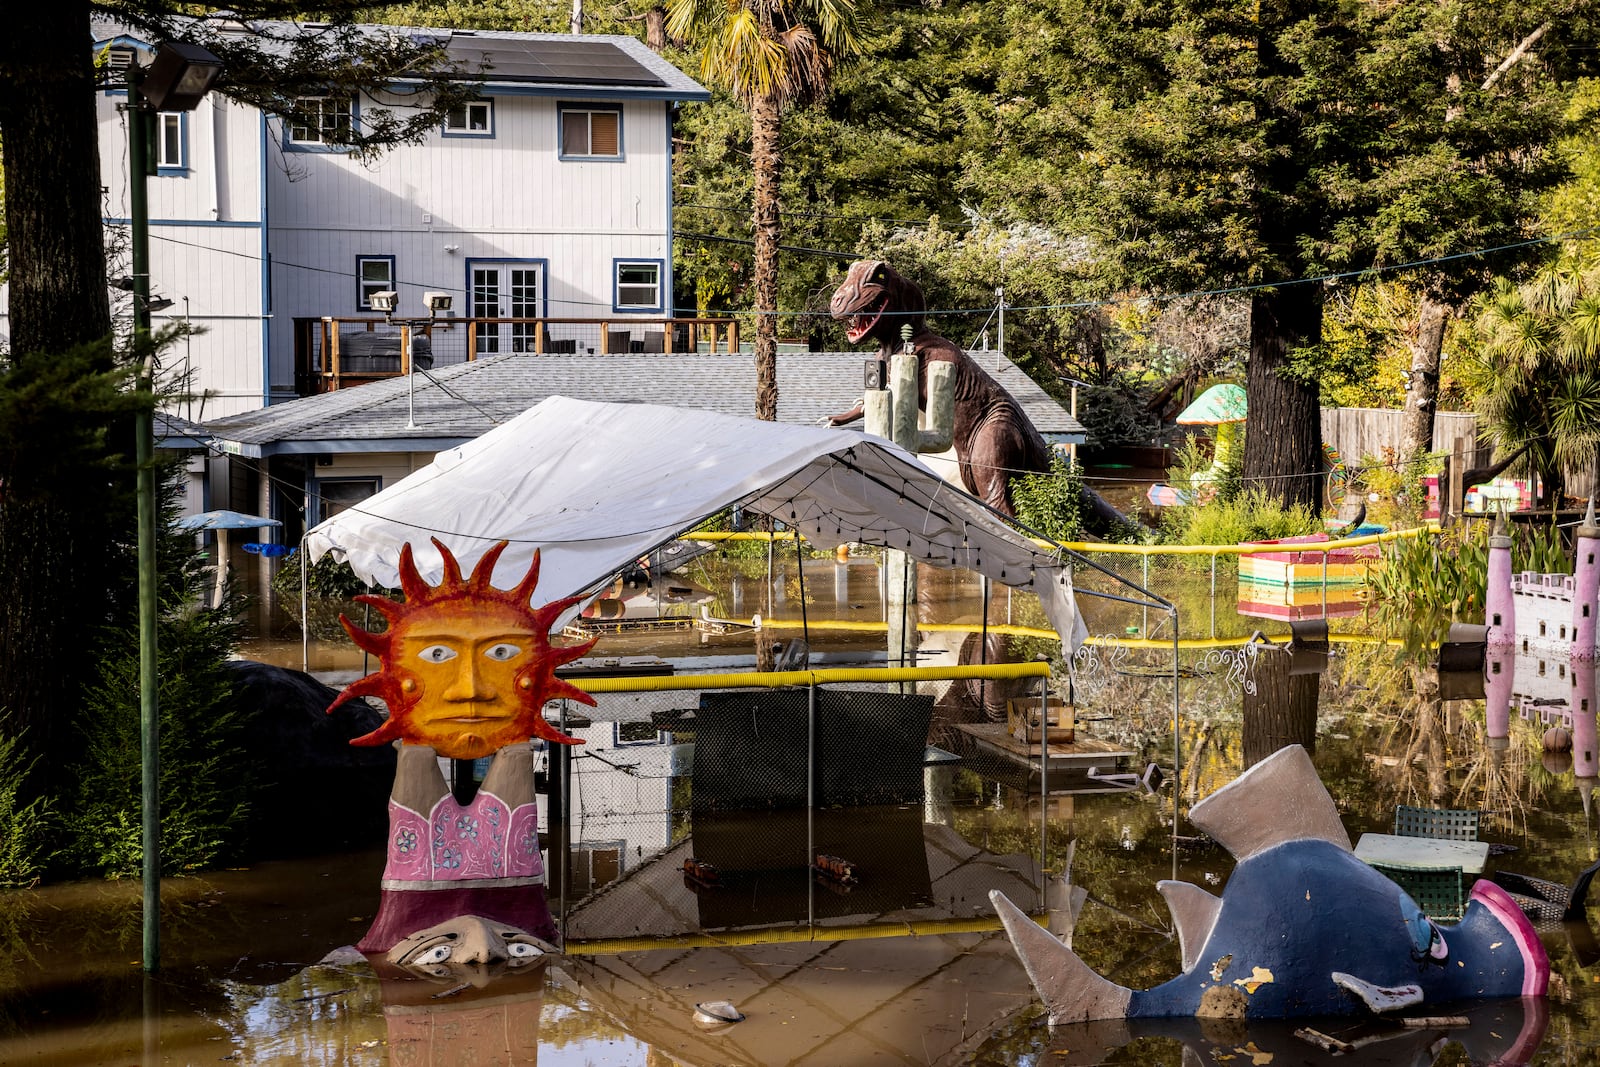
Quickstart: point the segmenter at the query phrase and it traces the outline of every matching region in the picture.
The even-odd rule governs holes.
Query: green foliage
[[[347,563],[337,560],[331,553],[323,556],[312,565],[304,577],[308,598],[348,600],[361,593],[380,590],[370,590],[363,580],[357,576]],[[272,579],[272,590],[280,601],[298,601],[302,585],[303,554],[298,552],[284,562]]]
[[[159,789],[163,872],[170,873],[211,865],[237,844],[250,787],[249,757],[241,742],[243,719],[231,706],[231,673],[225,663],[237,645],[239,603],[231,597],[217,610],[198,606],[209,591],[204,556],[195,551],[192,535],[165,527],[159,548],[158,694],[160,746]],[[110,638],[93,674],[80,731],[81,754],[74,769],[75,791],[64,814],[70,844],[61,858],[68,867],[118,877],[136,874],[142,863],[141,828],[140,691],[137,619],[125,614],[111,624]],[[169,520],[183,470],[176,466],[165,483]]]
[[[1052,456],[1050,472],[1040,474],[1027,474],[1012,478],[1011,489],[1018,521],[1031,530],[1047,538],[1060,542],[1081,540],[1085,512],[1082,468],[1068,463],[1058,451]]]
[[[1523,467],[1533,467],[1546,483],[1546,491],[1560,486],[1562,468],[1590,468],[1600,456],[1600,254],[1588,247],[1569,250],[1519,286],[1503,278],[1478,301],[1476,323],[1483,345],[1470,369],[1478,394],[1473,405],[1483,418],[1484,430],[1502,454],[1526,448]]]
[[[45,842],[52,807],[46,798],[36,797],[24,804],[19,795],[21,783],[31,769],[23,760],[22,750],[16,738],[0,736],[0,887],[31,886],[37,879],[45,864]]]
[[[0,733],[18,744],[17,762],[28,770],[20,793],[25,802],[54,793],[78,745],[75,726],[82,714],[85,665],[96,661],[106,637],[101,628],[108,615],[125,608],[132,595],[132,571],[123,552],[133,535],[131,444],[133,413],[150,398],[129,388],[129,374],[114,356],[109,340],[53,353],[14,352],[0,361],[0,606]]]
[[[1487,577],[1487,525],[1453,525],[1435,537],[1424,535],[1398,539],[1385,546],[1383,565],[1372,572],[1373,597],[1379,604],[1379,617],[1399,632],[1418,633],[1424,641],[1441,632],[1451,621],[1481,621]]]
[[[1394,632],[1418,635],[1420,640],[1436,639],[1452,621],[1483,623],[1487,582],[1489,522],[1453,525],[1432,537],[1425,535],[1399,539],[1385,546],[1383,566],[1373,571],[1371,585],[1380,616]],[[1570,573],[1573,566],[1558,529],[1552,526],[1529,526],[1519,523],[1512,526],[1512,572]]]
[[[1189,545],[1233,545],[1248,541],[1258,541],[1310,534],[1321,530],[1320,518],[1309,508],[1299,505],[1285,509],[1276,496],[1252,489],[1225,500],[1219,496],[1209,503],[1170,509],[1163,517],[1163,540],[1169,543]]]

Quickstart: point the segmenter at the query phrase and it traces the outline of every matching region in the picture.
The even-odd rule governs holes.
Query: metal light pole
[[[160,854],[159,767],[159,714],[157,668],[156,497],[153,432],[154,355],[151,341],[147,179],[153,173],[156,112],[194,109],[220,73],[220,60],[205,49],[182,43],[163,43],[148,72],[133,61],[127,68],[130,176],[129,190],[134,321],[134,349],[141,361],[137,387],[151,395],[150,404],[139,406],[135,422],[135,445],[137,512],[143,910],[143,970],[154,973],[159,965]]]

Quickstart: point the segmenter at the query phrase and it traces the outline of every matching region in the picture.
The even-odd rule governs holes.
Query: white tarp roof
[[[901,549],[923,562],[972,569],[1008,586],[1035,593],[1070,654],[1084,637],[1066,562],[1042,550],[912,456],[886,440],[852,430],[773,423],[688,409],[638,404],[594,403],[554,395],[469,443],[438,454],[433,463],[308,531],[305,549],[314,561],[330,551],[369,583],[395,588],[401,545],[411,542],[418,569],[433,584],[442,576],[442,561],[428,539],[436,537],[450,548],[466,572],[499,539],[511,543],[497,564],[495,585],[510,588],[524,575],[536,547],[542,560],[537,597],[543,602],[588,592],[643,555],[731,505],[767,514],[797,529],[818,549],[850,542]]]

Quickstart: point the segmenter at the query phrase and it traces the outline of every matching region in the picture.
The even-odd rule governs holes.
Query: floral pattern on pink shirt
[[[495,794],[481,789],[469,804],[460,805],[448,794],[438,800],[427,818],[391,800],[389,805],[390,839],[384,879],[410,881],[464,881],[503,878],[525,878],[543,875],[537,832],[537,804],[529,803],[512,810]]]

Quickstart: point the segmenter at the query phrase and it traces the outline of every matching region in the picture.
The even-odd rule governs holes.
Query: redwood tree
[[[1329,0],[1192,0],[1171,5],[1109,0],[1016,0],[1006,11],[1013,32],[991,119],[994,150],[967,161],[965,181],[972,194],[1060,230],[1094,235],[1106,292],[1251,289],[1254,315],[1248,387],[1251,418],[1244,459],[1246,478],[1288,502],[1317,500],[1320,469],[1318,387],[1321,299],[1316,278],[1353,273],[1514,242],[1524,237],[1535,195],[1562,175],[1546,148],[1560,127],[1561,71],[1593,41],[1590,23],[1555,17],[1538,61],[1516,62],[1495,82],[1484,84],[1522,38],[1568,5],[1560,0],[1364,3]],[[1453,284],[1470,283],[1486,269],[1480,260],[1436,262],[1431,272]]]
[[[116,458],[131,454],[126,405],[115,398],[115,352],[106,275],[92,14],[116,20],[123,31],[153,44],[178,39],[200,43],[224,60],[225,72],[215,91],[275,113],[294,117],[299,96],[365,89],[380,93],[378,106],[363,109],[361,127],[351,131],[351,150],[362,152],[422,136],[437,127],[443,110],[474,94],[473,85],[443,63],[437,40],[362,33],[351,21],[357,7],[335,0],[327,26],[302,31],[262,25],[256,32],[230,32],[250,20],[296,17],[300,8],[273,0],[244,0],[222,17],[216,10],[149,0],[96,4],[81,0],[15,5],[0,41],[0,142],[4,147],[4,190],[8,240],[10,352],[0,358],[0,408],[12,413],[0,437],[0,733],[23,740],[22,760],[39,756],[31,792],[50,790],[48,775],[76,745],[75,719],[114,604],[129,596],[134,576],[118,553],[132,541],[131,465]],[[423,93],[383,94],[381,88],[402,75]]]

